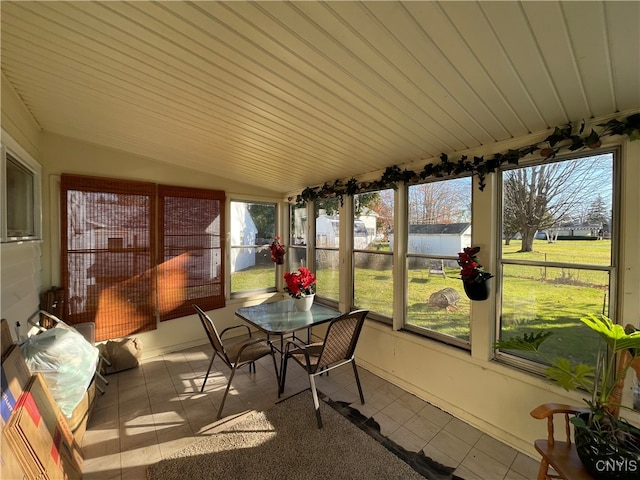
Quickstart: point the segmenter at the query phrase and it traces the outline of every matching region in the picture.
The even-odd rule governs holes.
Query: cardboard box
[[[5,355],[14,343],[10,330],[9,322],[5,319],[0,319],[0,357],[4,357]]]
[[[22,467],[13,449],[3,437],[1,444],[0,459],[0,478],[8,480],[25,480],[29,478],[26,471]]]
[[[1,395],[0,412],[1,424],[3,425],[7,422],[17,403],[21,395],[24,391],[31,377],[31,373],[25,361],[21,351],[18,345],[14,344],[5,356],[1,359],[0,373]]]
[[[39,478],[77,480],[81,479],[82,456],[80,447],[75,440],[64,418],[41,375],[37,374],[32,377],[3,430],[4,437],[15,453],[21,466],[27,474],[28,478]]]

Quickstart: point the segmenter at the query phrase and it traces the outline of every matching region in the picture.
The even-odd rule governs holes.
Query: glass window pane
[[[6,195],[7,209],[6,213],[7,233],[9,237],[35,236],[34,201],[34,174],[9,155],[8,153],[6,156],[6,187],[7,191]]]
[[[570,268],[571,265],[613,267],[613,230],[614,154],[607,153],[513,169],[503,173],[503,242],[501,259],[502,289],[500,339],[506,339],[522,334],[550,331],[554,334],[541,347],[547,358],[541,358],[517,352],[508,352],[538,362],[547,363],[560,355],[578,362],[594,365],[598,349],[598,337],[579,320],[590,314],[609,314],[610,298],[613,280],[609,269]],[[532,262],[537,265],[517,265],[521,261]]]
[[[393,269],[393,255],[390,250],[389,236],[392,232],[394,224],[394,199],[395,193],[393,189],[363,193],[354,196],[354,230],[353,234],[354,264],[354,281],[353,306],[367,310],[391,318],[393,313],[393,295],[394,281],[392,273]],[[364,249],[368,252],[357,252]]]
[[[306,237],[307,231],[307,218],[306,207],[301,207],[291,206],[291,221],[290,230],[291,234],[290,243],[291,246],[304,246],[308,243]]]
[[[393,308],[393,277],[392,273],[393,263],[393,256],[381,254],[356,252],[354,255],[354,307],[366,309],[392,318]]]
[[[597,315],[608,310],[609,273],[600,271],[539,266],[504,265],[502,271],[503,283],[501,330],[501,338],[506,339],[526,333],[546,331],[553,331],[553,335],[542,345],[542,350],[552,357],[560,356],[568,358],[574,361],[594,365],[597,351],[598,337],[592,330],[581,323],[579,319],[592,313]]]
[[[604,265],[610,265],[612,252],[611,246],[613,195],[613,153],[516,169],[504,172],[503,177],[503,233],[505,244],[503,258]]]
[[[412,253],[447,256],[456,256],[463,248],[471,245],[471,177],[463,178],[410,186],[408,192],[409,213],[408,218],[408,252]]]
[[[339,300],[339,250],[316,249],[316,256],[317,295],[329,299],[337,301]]]
[[[394,209],[394,189],[388,189],[386,190],[378,191],[359,194],[354,196],[354,233],[353,246],[355,250],[372,250],[379,251],[384,250],[389,251],[389,238],[393,231]]]
[[[340,283],[339,268],[339,259],[340,223],[339,202],[338,198],[329,198],[315,201],[315,208],[316,233],[315,246],[316,275],[318,279],[317,288],[317,294],[321,297],[339,302],[339,287]]]
[[[456,260],[458,252],[471,245],[471,177],[461,178],[409,186],[408,193],[408,298],[406,324],[433,332],[452,337],[466,342],[470,341],[470,301],[466,295],[459,275],[460,269]]]
[[[275,289],[275,283],[276,265],[271,259],[269,246],[275,238],[276,212],[276,205],[264,203],[231,201],[231,220],[230,243],[231,261],[230,265],[231,293],[254,290]]]
[[[466,341],[470,341],[470,301],[464,293],[463,285],[459,278],[459,268],[455,260],[440,259],[410,258],[408,272],[408,287],[407,324],[457,338]]]

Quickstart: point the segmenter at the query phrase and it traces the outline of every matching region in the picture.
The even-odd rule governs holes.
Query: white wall
[[[18,335],[15,330],[16,322],[20,322],[22,335],[27,332],[26,321],[30,315],[38,309],[41,286],[41,242],[18,242],[0,245],[0,317],[7,319],[11,327],[12,334],[16,340]],[[37,162],[40,163],[40,144],[41,136],[40,129],[14,90],[9,87],[9,83],[2,72],[0,77],[2,106],[1,117],[3,143],[14,146],[14,142]]]

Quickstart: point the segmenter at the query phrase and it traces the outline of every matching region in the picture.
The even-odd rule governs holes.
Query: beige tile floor
[[[109,383],[104,394],[99,397],[83,441],[84,460],[83,479],[145,479],[146,467],[186,447],[192,442],[215,432],[215,428],[231,416],[253,409],[267,409],[277,402],[277,385],[271,359],[267,357],[259,361],[255,375],[244,368],[237,372],[220,421],[216,422],[215,417],[230,373],[218,358],[202,394],[200,390],[209,361],[211,346],[207,345],[144,360],[138,368],[108,376]],[[421,451],[442,464],[456,468],[455,474],[467,480],[516,480],[535,479],[538,462],[502,443],[360,367],[359,371],[366,402],[364,406],[360,404],[351,367],[345,366],[319,378],[319,389],[333,400],[351,402],[367,417],[372,417],[380,424],[382,433],[410,451]],[[293,364],[289,367],[285,397],[307,388],[308,380],[302,369]]]

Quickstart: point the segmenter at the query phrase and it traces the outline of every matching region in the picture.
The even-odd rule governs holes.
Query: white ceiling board
[[[253,184],[284,194],[338,179],[366,177],[391,165],[406,165],[476,147],[487,149],[497,142],[522,137],[563,123],[640,109],[640,2],[396,2],[181,2],[17,2],[1,1],[1,65],[4,75],[44,131]],[[311,168],[279,170],[264,168],[268,164],[303,165]]]

